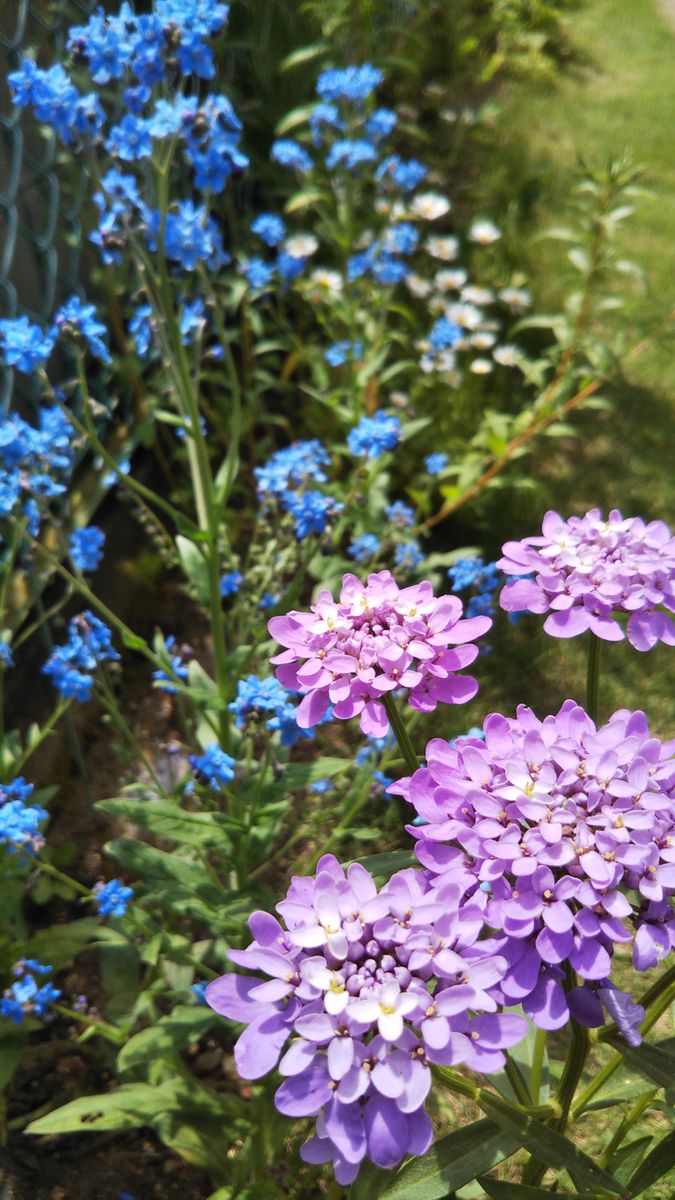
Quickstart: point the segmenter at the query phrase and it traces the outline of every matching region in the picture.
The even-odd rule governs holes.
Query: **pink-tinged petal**
[[[238,1073],[245,1079],[257,1079],[267,1074],[275,1068],[284,1044],[289,1036],[290,1029],[288,1023],[280,1014],[266,1015],[252,1022],[242,1034],[235,1045],[234,1055]]]
[[[592,616],[590,623],[591,632],[601,640],[614,641],[624,640],[624,634],[622,629],[618,622],[608,617],[604,617]]]
[[[375,737],[383,737],[389,732],[389,723],[384,705],[380,701],[373,699],[369,699],[366,703],[360,717],[360,725],[361,729],[366,736]]]
[[[499,600],[500,606],[504,611],[511,612],[528,611],[539,614],[546,612],[549,606],[548,600],[541,587],[532,580],[516,579],[506,584],[500,594]]]
[[[560,638],[568,638],[581,635],[589,629],[592,621],[592,614],[582,607],[576,606],[565,611],[552,613],[547,617],[543,627],[546,633],[552,636]]]
[[[267,627],[270,634],[277,642],[283,646],[290,648],[295,647],[302,636],[302,625],[298,622],[291,613],[283,616],[277,616],[270,619]]]
[[[273,915],[262,910],[256,910],[250,916],[247,923],[254,939],[262,946],[272,946],[284,939],[285,933],[279,922]]]
[[[273,1004],[284,998],[293,991],[293,984],[277,979],[273,979],[265,982],[253,989],[250,994],[251,998],[262,1003]]]
[[[478,616],[457,621],[451,630],[447,630],[447,641],[451,644],[458,644],[472,641],[476,638],[481,636],[491,628],[493,623],[491,618],[482,616]]]
[[[328,689],[322,689],[318,691],[313,691],[304,696],[296,712],[296,720],[299,727],[303,729],[311,728],[322,720],[327,710],[329,702]]]
[[[652,613],[633,613],[629,619],[626,632],[630,644],[636,649],[643,652],[647,652],[657,644],[658,636]]]

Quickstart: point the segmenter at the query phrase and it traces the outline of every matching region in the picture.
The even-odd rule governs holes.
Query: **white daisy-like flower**
[[[456,356],[452,350],[447,349],[440,352],[436,361],[437,369],[446,374],[453,374],[456,370]]]
[[[471,336],[470,343],[474,348],[482,350],[488,350],[494,345],[496,338],[494,333],[483,331],[479,331]]]
[[[475,243],[483,245],[488,245],[497,241],[501,236],[501,230],[492,222],[488,220],[476,220],[472,224],[469,230],[469,239]]]
[[[430,282],[419,275],[410,272],[405,278],[405,284],[412,295],[418,298],[425,298],[431,293],[431,286]]]
[[[435,316],[440,315],[444,310],[446,303],[446,297],[441,294],[434,294],[429,300],[428,306],[431,313]]]
[[[431,256],[447,262],[453,261],[457,256],[459,248],[459,242],[456,237],[448,235],[449,236],[432,236],[427,239],[425,245],[425,249]]]
[[[507,306],[515,310],[524,310],[531,305],[532,299],[530,292],[524,289],[513,287],[507,287],[500,290],[499,297]]]
[[[393,391],[390,396],[390,400],[393,406],[403,410],[408,407],[410,399],[409,395],[402,391]]]
[[[434,284],[439,290],[444,291],[458,290],[463,287],[468,277],[466,271],[460,267],[453,269],[444,269],[437,272],[434,277]]]
[[[491,303],[494,299],[494,293],[492,289],[475,285],[468,285],[461,290],[461,298],[462,300],[475,305],[485,305]]]
[[[377,197],[374,203],[374,208],[377,213],[381,215],[389,215],[392,207],[392,202],[388,199],[384,197]]]
[[[458,302],[446,306],[445,313],[447,319],[462,329],[471,330],[477,330],[483,323],[483,313],[474,305],[462,302]]]
[[[517,345],[505,344],[497,347],[493,351],[493,357],[498,364],[508,367],[512,367],[518,365],[518,361],[521,353]]]
[[[410,208],[413,215],[424,220],[436,220],[450,212],[451,204],[448,198],[438,193],[419,193],[412,201]]]
[[[288,238],[284,244],[284,251],[292,258],[299,259],[309,257],[317,251],[319,243],[316,237],[311,234],[298,234]]]
[[[343,289],[343,280],[341,275],[335,271],[323,268],[318,268],[311,273],[309,279],[309,283],[312,287],[315,295],[324,293],[333,294],[339,294]]]
[[[493,363],[488,359],[480,357],[473,360],[470,365],[470,369],[474,374],[481,375],[489,374],[493,369]]]
[[[439,118],[448,123],[453,123],[457,121],[458,117],[456,110],[446,107],[439,111]]]
[[[431,355],[427,353],[421,356],[419,365],[421,371],[425,374],[432,374],[436,369],[436,359]]]

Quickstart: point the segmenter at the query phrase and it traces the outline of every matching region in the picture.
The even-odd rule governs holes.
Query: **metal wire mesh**
[[[45,66],[62,58],[68,27],[92,12],[97,0],[72,0],[50,3],[33,0],[12,0],[0,5],[0,316],[28,315],[32,320],[47,321],[58,303],[74,289],[78,278],[82,237],[79,216],[83,196],[84,166],[71,156],[62,155],[62,149],[51,130],[38,126],[31,112],[13,107],[6,76],[18,66],[21,56],[29,53]],[[28,381],[13,378],[14,372],[0,368],[0,406],[6,411],[12,401],[14,387],[20,396]]]

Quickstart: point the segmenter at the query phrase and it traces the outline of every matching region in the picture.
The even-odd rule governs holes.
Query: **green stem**
[[[590,635],[587,671],[587,684],[586,689],[587,713],[597,726],[598,721],[600,665],[602,642],[592,631]]]
[[[117,1045],[123,1045],[126,1040],[126,1032],[99,1018],[93,1018],[58,1004],[52,1004],[52,1011],[69,1019],[79,1022],[107,1039]]]
[[[532,1101],[528,1088],[516,1062],[510,1057],[508,1053],[505,1053],[505,1065],[504,1070],[518,1102],[523,1105],[529,1106]]]
[[[47,860],[37,858],[35,861],[39,869],[65,884],[73,890],[90,899],[92,898],[92,892],[90,888],[73,879]]]
[[[600,1157],[598,1165],[603,1168],[609,1167],[613,1156],[627,1136],[631,1129],[651,1103],[658,1093],[659,1089],[655,1088],[640,1096],[624,1116],[607,1146]]]
[[[546,1049],[546,1031],[537,1027],[535,1034],[531,1068],[530,1073],[530,1089],[532,1102],[536,1104],[539,1103],[544,1057]]]
[[[60,719],[70,706],[70,700],[66,699],[62,699],[56,706],[50,717],[40,729],[38,734],[34,741],[27,747],[18,759],[13,765],[13,772],[17,775],[22,773],[26,763],[53,730]]]
[[[102,671],[98,677],[100,698],[116,729],[127,742],[138,756],[161,796],[166,799],[168,795],[157,774],[123,715],[112,690],[104,676]]]
[[[407,767],[412,775],[419,768],[419,761],[402,716],[391,693],[387,693],[384,698],[384,706],[393,731]]]

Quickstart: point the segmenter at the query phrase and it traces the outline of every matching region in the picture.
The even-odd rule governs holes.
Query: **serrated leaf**
[[[669,1173],[675,1165],[675,1129],[665,1137],[649,1152],[628,1182],[627,1188],[634,1197],[642,1194],[655,1183]]]
[[[511,1135],[501,1132],[491,1120],[481,1120],[447,1135],[436,1142],[424,1156],[407,1163],[381,1191],[364,1193],[363,1200],[376,1195],[379,1200],[440,1200],[509,1157],[519,1149],[519,1141]]]
[[[539,1160],[553,1167],[564,1168],[574,1175],[575,1185],[579,1179],[589,1190],[599,1187],[621,1196],[625,1188],[614,1177],[595,1164],[593,1160],[568,1139],[533,1117],[507,1106],[496,1097],[482,1095],[479,1103],[489,1117],[507,1132],[520,1139],[520,1144]]]

